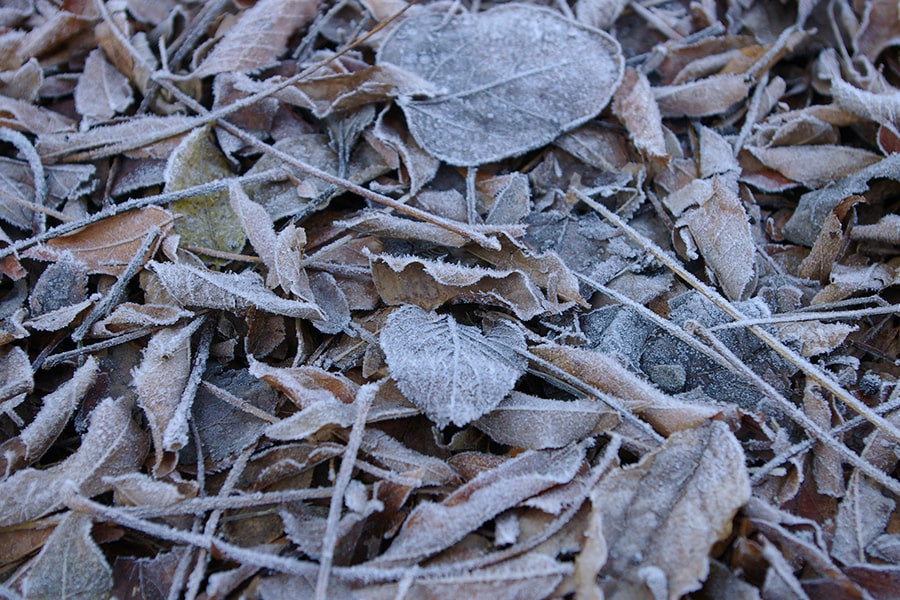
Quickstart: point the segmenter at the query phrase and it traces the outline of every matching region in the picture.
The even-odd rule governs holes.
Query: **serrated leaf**
[[[509,326],[499,326],[484,336],[478,328],[459,324],[452,316],[429,313],[416,306],[406,305],[392,312],[381,331],[380,342],[391,375],[398,383],[400,390],[430,418],[442,427],[451,422],[460,426],[467,424],[494,408],[512,388],[524,371],[524,363],[514,348],[525,348],[521,333]]]
[[[195,196],[174,202],[169,205],[170,209],[182,217],[176,222],[175,229],[180,236],[182,245],[195,246],[231,253],[239,253],[246,240],[246,235],[229,203],[228,193],[224,191]],[[224,156],[212,140],[209,128],[199,128],[185,137],[168,159],[165,175],[165,192],[176,191],[229,177],[233,175]],[[228,261],[220,259],[209,259],[212,264],[223,264]]]
[[[408,18],[397,26],[379,49],[377,62],[395,64],[445,89],[443,94],[424,100],[403,97],[398,101],[409,122],[409,129],[419,144],[437,158],[454,165],[473,166],[520,154],[545,145],[562,133],[596,116],[606,105],[622,77],[625,61],[618,43],[606,33],[574,22],[551,10],[513,2],[476,14],[464,13],[449,17],[441,11]]]

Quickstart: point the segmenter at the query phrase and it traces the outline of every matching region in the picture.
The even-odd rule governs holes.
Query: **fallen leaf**
[[[553,486],[568,482],[575,476],[583,461],[584,451],[580,445],[572,445],[558,450],[527,451],[495,468],[482,473],[458,489],[441,503],[424,502],[415,508],[388,550],[373,562],[377,564],[412,564],[451,546],[501,512]]]
[[[91,537],[92,519],[88,515],[69,512],[59,523],[32,564],[23,585],[25,598],[99,598],[108,596],[112,588],[112,572],[103,553]]]
[[[629,67],[625,72],[622,84],[616,92],[613,98],[613,110],[629,131],[636,148],[651,157],[660,158],[667,156],[663,126],[659,108],[656,102],[647,76]]]
[[[742,75],[729,75],[717,75],[683,84],[667,86],[658,86],[653,88],[654,95],[662,117],[704,117],[723,113],[748,96],[750,85]]]
[[[452,422],[461,427],[493,409],[512,388],[524,370],[523,360],[515,351],[524,348],[524,342],[519,331],[503,323],[484,335],[475,327],[460,324],[450,315],[441,316],[426,312],[417,306],[405,305],[392,312],[380,334],[380,342],[392,377],[396,380],[401,391],[441,428]]]
[[[403,20],[382,43],[377,58],[379,64],[394,63],[444,89],[444,93],[425,100],[401,97],[398,101],[407,118],[412,135],[429,153],[453,165],[473,166],[521,154],[547,144],[562,133],[593,118],[605,107],[622,77],[624,61],[619,44],[607,34],[569,20],[555,12],[535,6],[513,3],[475,14],[466,13],[448,18],[442,13],[424,14]]]
[[[709,571],[708,554],[713,544],[729,535],[734,514],[750,497],[749,477],[745,466],[743,450],[733,434],[722,422],[712,421],[693,429],[673,434],[660,449],[648,454],[636,465],[615,470],[602,479],[591,495],[592,502],[603,511],[603,532],[609,546],[609,558],[600,573],[600,582],[607,598],[659,598],[658,594],[673,600],[699,588]]]
[[[0,527],[13,525],[34,519],[59,509],[63,504],[63,499],[59,492],[64,482],[72,481],[81,495],[89,497],[111,490],[104,478],[135,471],[144,459],[148,448],[147,439],[144,433],[131,418],[131,408],[126,401],[106,398],[91,413],[89,429],[77,451],[60,463],[43,470],[29,468],[18,471],[8,478],[0,482]],[[28,498],[28,502],[22,502],[21,498]]]
[[[124,112],[133,101],[133,94],[128,79],[106,60],[102,51],[98,49],[91,52],[86,59],[84,70],[75,89],[74,98],[77,112],[90,121],[108,121],[117,114]]]
[[[266,288],[260,276],[250,271],[239,273],[219,273],[184,264],[167,263],[152,261],[148,265],[159,278],[166,290],[183,305],[237,311],[241,312],[256,308],[275,314],[310,319],[320,319],[325,317],[313,303],[282,298]]]
[[[175,230],[181,237],[182,244],[231,253],[239,253],[246,240],[245,233],[229,204],[228,193],[223,191],[201,194],[170,203],[169,208],[180,217],[175,224]],[[165,177],[167,193],[230,177],[232,173],[224,156],[212,140],[209,128],[198,128],[183,139],[169,157],[166,168]],[[212,257],[209,262],[216,264],[223,264],[228,261]]]
[[[258,69],[272,64],[276,58],[286,50],[287,41],[292,34],[310,21],[318,9],[318,3],[314,0],[260,0],[242,14],[191,76],[199,78],[225,71],[246,71]]]
[[[144,260],[149,260],[158,247],[161,240],[170,229],[174,220],[172,214],[160,208],[151,206],[133,211],[129,211],[103,219],[69,234],[53,238],[43,244],[30,248],[23,253],[24,256],[41,260],[54,261],[64,260],[66,256],[72,256],[78,261],[87,265],[89,273],[100,273],[116,276],[122,274],[144,242],[148,234],[155,229],[159,231]]]

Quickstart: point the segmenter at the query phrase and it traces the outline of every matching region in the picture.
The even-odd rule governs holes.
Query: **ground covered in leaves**
[[[900,589],[898,321],[900,294],[900,17],[896,0],[640,0],[492,4],[389,0],[6,0],[0,11],[0,597],[237,598],[893,598]]]

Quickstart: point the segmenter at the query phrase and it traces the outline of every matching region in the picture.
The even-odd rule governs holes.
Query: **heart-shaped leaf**
[[[377,62],[398,65],[443,89],[445,93],[428,99],[401,97],[398,101],[406,116],[410,130],[417,142],[432,155],[453,165],[471,166],[508,158],[548,144],[560,134],[595,117],[607,104],[623,77],[624,59],[619,44],[605,32],[576,23],[549,9],[513,3],[476,14],[460,14],[448,19],[445,13],[423,14],[404,20],[381,45]]]
[[[461,427],[495,408],[510,391],[524,371],[524,361],[516,352],[516,348],[525,349],[524,339],[519,331],[502,324],[483,336],[478,328],[459,324],[452,316],[429,313],[416,306],[406,305],[394,311],[388,318],[379,336],[391,376],[396,380],[401,391],[432,420],[442,427],[451,421]]]

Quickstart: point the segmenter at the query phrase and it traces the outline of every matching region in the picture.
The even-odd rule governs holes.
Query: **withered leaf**
[[[32,564],[24,585],[24,597],[30,599],[71,598],[107,598],[112,588],[112,572],[103,553],[91,537],[92,520],[89,515],[70,512],[59,523]]]
[[[398,383],[400,390],[430,418],[442,427],[451,422],[462,427],[494,408],[511,389],[524,371],[524,360],[515,352],[525,348],[523,335],[512,326],[500,324],[485,335],[474,327],[460,324],[450,315],[441,316],[427,312],[416,306],[405,305],[392,312],[380,334],[380,341],[391,375]]]
[[[98,121],[108,120],[127,109],[133,99],[133,94],[128,79],[106,60],[102,51],[98,49],[91,52],[85,62],[84,70],[75,89],[74,97],[77,111],[83,116],[91,120]]]
[[[656,598],[650,590],[660,589],[672,600],[699,588],[709,569],[708,553],[713,544],[730,533],[732,517],[750,497],[750,486],[742,448],[727,426],[715,420],[693,429],[673,434],[660,449],[646,455],[636,466],[617,469],[604,477],[592,493],[592,500],[603,512],[603,531],[609,547],[608,561],[601,572],[601,583],[607,598]]]
[[[96,322],[92,327],[91,331],[92,335],[99,337],[116,335],[125,332],[146,327],[175,325],[179,320],[192,317],[193,313],[174,306],[154,304],[140,304],[128,302],[118,304],[109,316]]]
[[[660,158],[666,156],[666,149],[661,116],[649,82],[645,75],[629,67],[625,72],[622,84],[617,91],[613,99],[613,110],[629,131],[636,148],[648,156]]]
[[[181,236],[183,244],[232,253],[240,251],[246,240],[244,231],[229,204],[227,192],[213,192],[176,201],[170,204],[171,210],[182,217],[175,223],[175,230]],[[231,170],[223,154],[213,142],[209,128],[198,128],[183,139],[168,160],[165,173],[166,191],[177,191],[231,176]],[[227,262],[216,258],[209,260],[215,264]]]
[[[836,179],[854,174],[879,161],[880,157],[876,154],[862,149],[844,146],[821,144],[771,147],[765,148],[747,147],[748,151],[764,164],[792,180],[812,189],[817,189]]]
[[[557,450],[527,451],[493,469],[483,472],[457,490],[440,503],[423,502],[410,515],[389,549],[373,562],[392,564],[414,563],[426,557],[449,547],[501,512],[553,486],[568,482],[575,476],[583,461],[584,449],[579,445],[572,445]]]
[[[536,285],[522,271],[473,267],[409,256],[395,256],[387,254],[370,255],[372,275],[379,294],[384,302],[393,305],[408,303],[427,309],[435,309],[446,303],[477,302],[508,308],[524,321],[547,312],[555,312],[553,304],[547,300]]]
[[[755,261],[755,248],[747,215],[735,189],[720,177],[714,176],[708,188],[709,195],[704,194],[694,198],[699,207],[685,211],[676,224],[686,226],[709,270],[715,277],[727,297],[733,300],[745,299],[752,289],[756,278]]]
[[[131,407],[123,400],[115,400],[106,398],[91,413],[89,429],[77,451],[62,462],[44,470],[26,469],[19,471],[0,483],[0,526],[7,526],[34,519],[60,508],[64,502],[59,490],[65,481],[73,481],[80,493],[86,496],[94,496],[110,489],[104,478],[135,471],[144,459],[148,448],[146,435],[131,418]]]
[[[496,442],[516,447],[531,449],[559,448],[588,437],[596,429],[602,418],[607,417],[610,425],[615,425],[618,419],[613,412],[598,402],[587,400],[560,401],[540,398],[513,391],[509,396],[498,404],[496,408],[476,421],[475,426],[486,433]]]
[[[155,456],[154,473],[166,474],[173,465],[162,466],[166,453],[176,452],[186,445],[188,438],[188,413],[191,404],[182,403],[181,398],[191,370],[190,337],[202,323],[202,319],[198,319],[181,328],[167,328],[154,335],[144,351],[141,362],[133,374],[133,385],[137,393],[138,402],[147,418],[152,436]]]
[[[605,107],[622,77],[624,61],[619,45],[611,36],[567,19],[553,11],[530,5],[512,3],[474,14],[466,13],[449,17],[441,12],[427,13],[403,20],[380,46],[377,62],[396,64],[445,89],[441,95],[422,100],[402,96],[398,101],[406,116],[413,136],[431,154],[452,165],[476,165],[518,155],[551,142],[558,135],[594,117]]]
[[[254,307],[270,313],[309,319],[320,319],[325,317],[313,303],[282,298],[266,288],[260,276],[250,271],[239,273],[219,273],[184,264],[167,263],[152,261],[148,265],[158,277],[167,291],[183,305],[236,311],[242,312]]]
[[[45,243],[29,249],[22,254],[31,258],[52,261],[60,261],[68,253],[87,266],[90,273],[100,273],[117,276],[121,274],[143,244],[146,237],[154,228],[159,230],[156,240],[145,258],[147,261],[156,250],[162,237],[169,231],[174,220],[172,214],[158,207],[151,206],[108,217],[69,234],[51,239]]]
[[[96,359],[89,357],[81,367],[75,371],[69,380],[61,385],[54,391],[44,396],[41,409],[28,426],[16,437],[6,441],[0,447],[0,476],[7,477],[14,471],[32,463],[43,455],[61,433],[96,378],[98,367]]]
[[[703,117],[723,113],[735,104],[748,96],[750,84],[743,75],[716,75],[703,79],[678,85],[653,87],[653,91],[662,117]]]
[[[290,36],[314,17],[319,6],[316,0],[261,0],[245,11],[193,73],[193,77],[203,77],[225,71],[245,71],[257,69],[272,64],[276,58],[286,50],[286,44]]]

